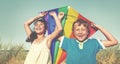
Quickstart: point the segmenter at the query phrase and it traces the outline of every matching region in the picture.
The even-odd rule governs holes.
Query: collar
[[[89,39],[84,40],[86,41],[81,42],[77,40],[75,41],[77,42],[80,49],[84,49],[83,48],[84,43]]]
[[[84,43],[89,39],[84,40],[86,41],[81,42],[77,40],[76,39],[77,43]]]

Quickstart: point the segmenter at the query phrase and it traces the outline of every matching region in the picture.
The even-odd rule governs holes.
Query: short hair
[[[72,27],[72,31],[74,31],[74,27],[75,23],[78,23],[79,25],[83,24],[87,29],[89,35],[90,31],[89,26],[90,26],[87,21],[86,21],[82,19],[78,19],[73,23]]]

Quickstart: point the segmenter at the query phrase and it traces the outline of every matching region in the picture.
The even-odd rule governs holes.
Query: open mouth
[[[42,29],[40,28],[35,28],[35,30],[40,31]]]
[[[81,38],[85,35],[77,35]]]

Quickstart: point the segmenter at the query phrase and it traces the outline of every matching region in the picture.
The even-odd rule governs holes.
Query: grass
[[[23,64],[28,51],[25,50],[23,46],[23,44],[16,45],[12,45],[11,43],[12,41],[8,43],[10,44],[2,44],[5,43],[1,41],[1,38],[0,40],[0,64]],[[120,64],[120,44],[117,45],[112,47],[108,47],[107,49],[101,50],[98,52],[96,57],[97,59],[97,64]]]
[[[112,47],[108,47],[107,49],[101,50],[98,52],[97,56],[97,60],[98,64],[120,64],[120,44],[117,45]]]
[[[12,44],[10,41],[9,44],[2,44],[5,43],[0,40],[0,64],[23,64],[24,61],[27,53],[24,48],[23,45],[23,44],[16,45],[12,45]]]

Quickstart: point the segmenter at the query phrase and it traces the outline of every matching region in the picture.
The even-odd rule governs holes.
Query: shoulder
[[[50,35],[46,35],[45,38],[47,40],[52,40]]]
[[[92,38],[88,38],[88,42],[92,43],[94,45],[101,46],[104,50],[105,48],[105,47],[101,41],[100,39]]]
[[[67,36],[63,36],[62,39],[62,41],[67,41],[71,42],[72,41],[76,39],[65,37]]]
[[[94,38],[88,38],[86,42],[87,42],[91,45],[99,45],[99,43],[101,43],[98,39]]]
[[[73,38],[69,38],[65,36],[62,36],[60,42],[60,48],[63,44],[66,45],[71,45],[69,44],[75,40]]]
[[[99,41],[97,42],[101,41],[101,42],[103,41],[99,39],[94,37],[90,37],[88,38],[87,39],[87,40],[94,41]]]
[[[94,41],[98,42],[98,39],[94,38],[88,38],[88,41]]]

